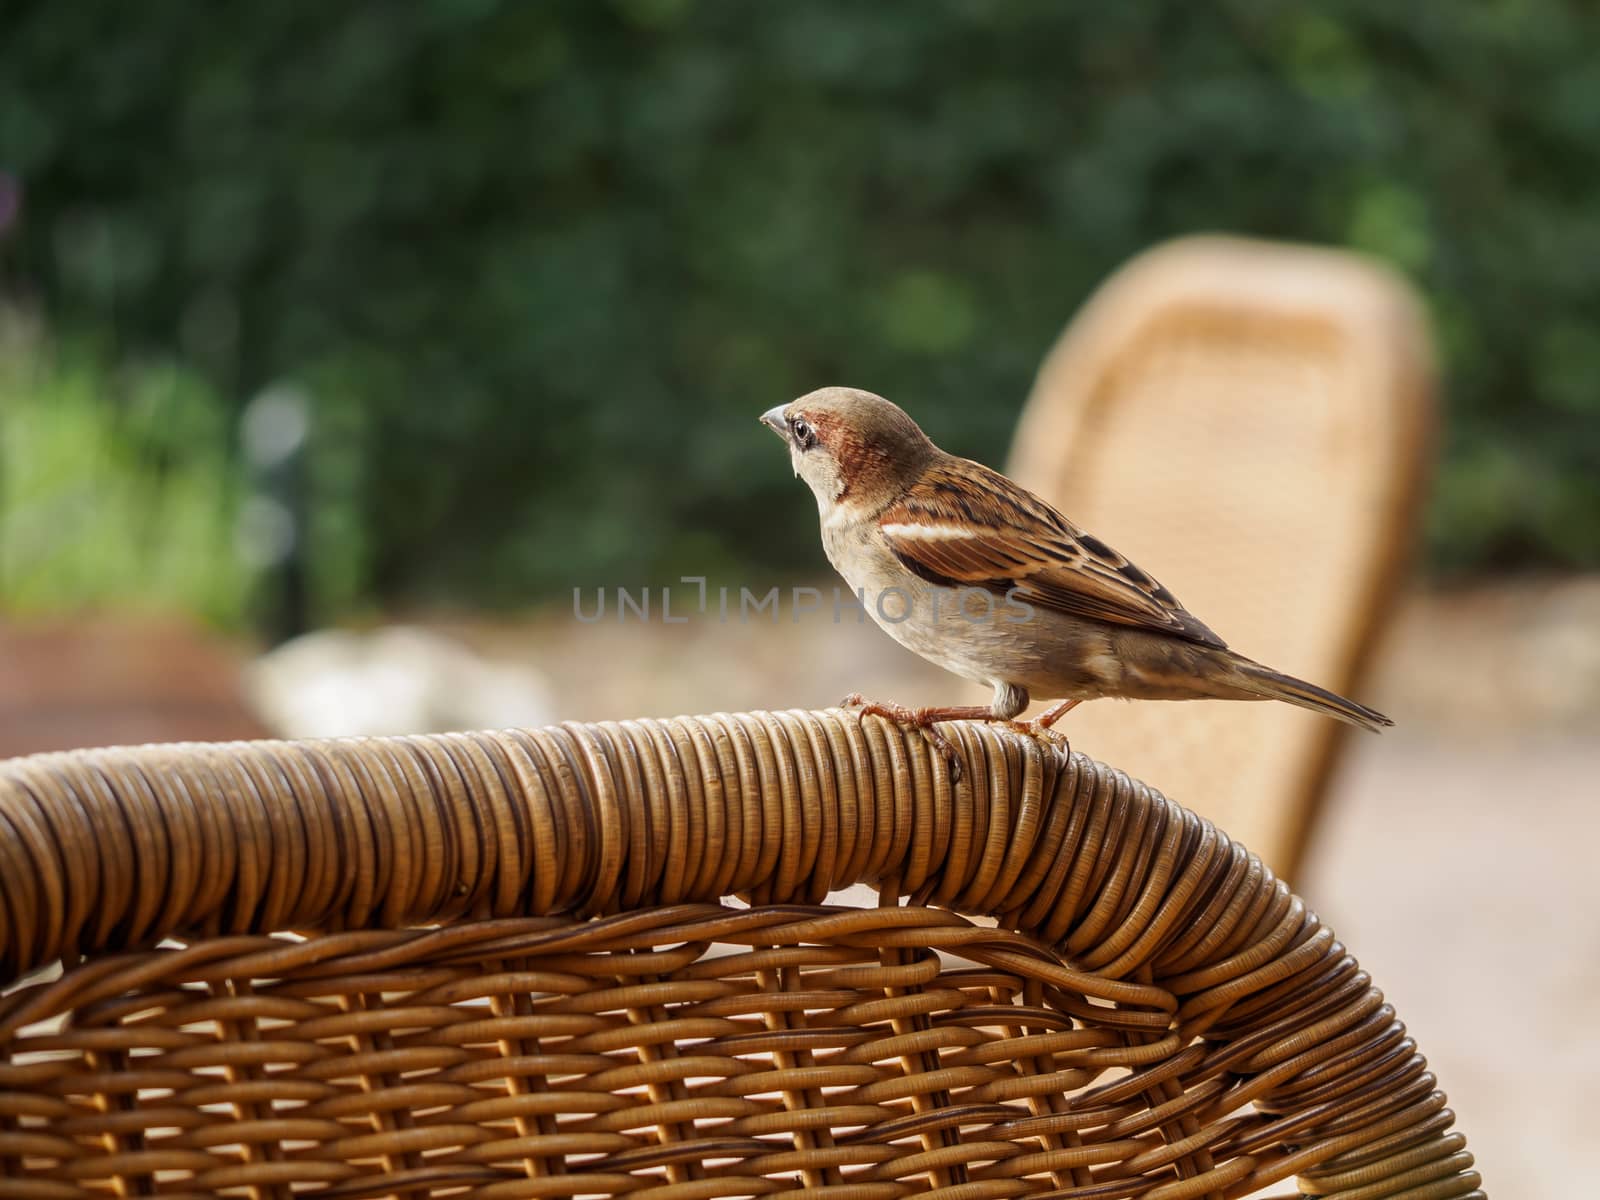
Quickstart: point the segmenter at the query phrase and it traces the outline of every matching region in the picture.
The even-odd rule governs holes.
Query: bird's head
[[[787,442],[795,474],[810,486],[825,516],[836,506],[873,513],[897,497],[939,451],[916,424],[900,407],[872,393],[845,387],[822,388],[763,413],[759,420]]]

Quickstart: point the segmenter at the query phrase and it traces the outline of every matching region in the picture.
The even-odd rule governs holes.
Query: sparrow
[[[1153,700],[1280,700],[1373,731],[1394,722],[1372,709],[1242,656],[1182,606],[1171,592],[1134,563],[999,472],[940,450],[905,411],[880,396],[850,388],[828,386],[769,410],[758,419],[786,441],[794,471],[816,495],[825,554],[877,624],[902,645],[948,671],[993,688],[991,705],[912,708],[849,696],[845,704],[922,730],[959,772],[953,745],[932,728],[936,721],[967,720],[1003,722],[1035,736],[1047,736],[1058,719],[1083,700],[1105,697]],[[1031,723],[1016,721],[1032,698],[1059,701]]]

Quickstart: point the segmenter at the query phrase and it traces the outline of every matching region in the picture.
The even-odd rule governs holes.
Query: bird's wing
[[[949,459],[934,463],[908,491],[879,515],[880,528],[893,552],[907,568],[925,580],[946,586],[983,588],[1001,595],[1012,590],[1024,602],[1077,616],[1167,634],[1205,645],[1222,648],[1226,644],[1180,605],[1172,593],[1119,553],[1072,524],[1056,510],[1000,474],[975,462]]]

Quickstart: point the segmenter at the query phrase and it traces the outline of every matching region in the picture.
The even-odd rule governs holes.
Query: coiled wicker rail
[[[0,1197],[614,1195],[650,1200],[790,1194],[869,1200],[931,1191],[946,1197],[1235,1198],[1298,1174],[1302,1193],[1356,1200],[1482,1196],[1451,1110],[1392,1009],[1331,932],[1252,856],[1206,822],[1108,767],[990,727],[952,726],[969,764],[958,788],[917,735],[837,711],[740,714],[431,737],[150,747],[43,756],[0,763]],[[832,888],[869,881],[911,905],[858,910],[821,904]]]

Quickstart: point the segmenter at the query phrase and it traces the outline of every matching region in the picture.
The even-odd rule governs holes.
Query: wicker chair
[[[1346,252],[1229,238],[1197,237],[1166,244],[1130,262],[1092,298],[1045,361],[1017,431],[1009,472],[1155,574],[1242,653],[1352,695],[1395,593],[1418,524],[1435,420],[1426,320],[1413,290],[1391,271]],[[1293,879],[1344,731],[1333,722],[1279,704],[1091,705],[1071,714],[1067,728],[1085,747],[1190,803],[1249,844],[1280,875]]]
[[[1445,1098],[1392,1009],[1334,935],[1252,855],[1207,822],[1109,767],[988,726],[951,726],[969,765],[958,787],[916,734],[835,711],[739,714],[411,738],[141,747],[34,756],[0,766],[0,1196],[629,1196],[637,1200],[788,1194],[869,1200],[930,1191],[944,1197],[1228,1198],[1299,1176],[1301,1193],[1355,1200],[1483,1196]],[[908,905],[853,909],[822,904],[832,888],[867,880]]]

